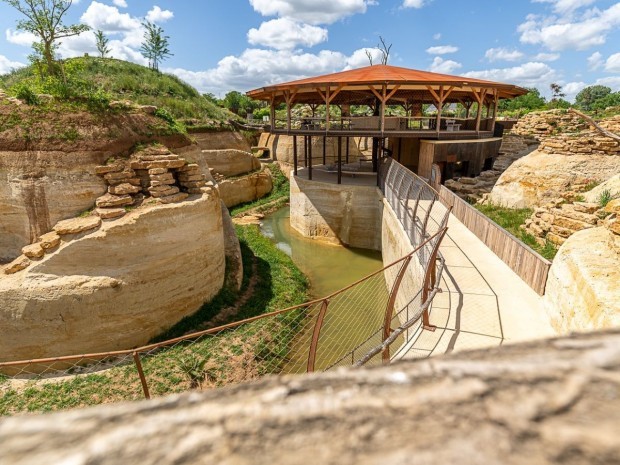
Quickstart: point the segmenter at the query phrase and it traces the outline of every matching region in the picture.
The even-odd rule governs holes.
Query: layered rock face
[[[109,158],[120,154],[127,155],[136,144],[148,141],[158,141],[182,155],[192,155],[199,148],[185,135],[165,135],[169,130],[164,121],[139,109],[125,113],[112,113],[103,117],[88,113],[54,113],[47,117],[41,116],[36,108],[2,104],[0,108],[0,117],[6,122],[0,131],[0,235],[0,263],[9,261],[20,255],[20,249],[50,230],[57,221],[73,217],[92,207],[95,200],[107,191],[106,183],[95,171],[95,166],[104,164]],[[11,127],[9,121],[22,122]],[[27,135],[24,128],[31,128]]]
[[[293,136],[279,135],[275,135],[267,133],[262,133],[259,142],[259,147],[268,147],[270,155],[273,160],[289,164],[293,164],[294,157],[293,140]],[[326,147],[325,156],[327,165],[333,163],[337,160],[338,152],[338,138],[334,137],[328,137],[326,143]],[[318,165],[323,163],[323,137],[311,137],[313,165]],[[355,163],[362,154],[358,146],[358,138],[351,137],[349,140],[349,160]],[[298,165],[302,166],[304,158],[304,152],[303,137],[297,137],[297,147]],[[342,136],[341,143],[342,159],[344,160],[346,156],[346,147],[347,139]]]
[[[261,166],[260,161],[249,152],[238,150],[228,149],[226,150],[202,150],[202,156],[210,168],[215,172],[224,176],[236,176],[248,173],[260,169]]]
[[[620,334],[616,332],[573,336],[568,338],[466,352],[419,361],[407,361],[374,369],[346,370],[309,376],[275,377],[251,384],[160,399],[37,416],[23,416],[0,420],[0,437],[6,462],[16,465],[38,465],[42,463],[111,464],[167,464],[186,465],[200,463],[243,464],[375,464],[468,465],[610,464],[620,462],[620,443],[617,432],[620,409]]]
[[[218,187],[223,201],[228,208],[248,202],[254,201],[261,198],[270,193],[273,187],[273,183],[270,171],[267,169],[245,176],[233,179],[218,179]]]
[[[82,224],[90,219],[69,220],[54,227],[61,240],[41,257],[34,257],[28,268],[0,279],[0,326],[4,329],[0,341],[0,359],[4,361],[123,349],[143,344],[184,317],[194,312],[221,289],[225,275],[224,237],[220,199],[216,189],[205,188],[205,192],[178,203],[166,204],[154,199],[118,219],[103,221],[94,215],[89,225]]]
[[[192,136],[201,150],[238,150],[246,152],[249,152],[251,148],[248,142],[239,132],[231,131],[209,131],[207,132],[192,132]]]
[[[559,249],[549,273],[544,300],[553,327],[560,333],[619,327],[620,323],[620,220],[609,221],[606,227],[600,227],[579,231],[568,238]]]
[[[539,206],[558,198],[572,198],[585,189],[587,185],[593,182],[603,182],[620,172],[620,144],[594,130],[587,130],[576,133],[567,133],[574,125],[567,128],[559,123],[555,127],[555,135],[543,137],[539,149],[515,162],[509,169],[502,174],[488,198],[489,202],[512,208],[521,208]],[[601,126],[612,132],[620,132],[620,117],[602,122]]]

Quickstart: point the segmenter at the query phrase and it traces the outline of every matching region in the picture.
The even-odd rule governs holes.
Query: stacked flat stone
[[[120,217],[125,214],[125,207],[133,204],[135,200],[133,196],[141,192],[141,183],[134,170],[129,167],[124,161],[117,161],[111,164],[96,167],[96,174],[102,176],[108,186],[108,192],[96,200],[96,214],[103,219],[112,219]]]
[[[522,135],[532,135],[542,140],[548,136],[561,132],[575,133],[589,129],[589,124],[584,121],[577,115],[569,113],[565,110],[548,110],[550,111],[534,112],[530,113],[520,118],[511,131],[513,134]]]
[[[596,131],[587,131],[577,135],[573,134],[564,134],[548,138],[541,142],[540,150],[549,153],[568,155],[579,154],[591,154],[616,156],[620,154],[620,144],[612,139],[604,136]]]
[[[4,269],[4,274],[13,274],[23,270],[30,266],[32,262],[43,258],[45,254],[54,252],[58,247],[62,241],[67,242],[71,240],[74,235],[98,229],[101,224],[101,219],[97,216],[92,215],[86,217],[69,219],[58,222],[52,229],[52,231],[40,236],[37,241],[22,248],[22,255],[6,266]]]
[[[585,202],[563,203],[559,199],[542,207],[536,208],[532,216],[525,223],[523,227],[525,231],[534,236],[537,242],[543,246],[548,241],[559,247],[575,232],[603,225],[605,217],[612,213],[605,208],[601,209],[598,204]]]
[[[178,181],[182,188],[189,194],[201,194],[203,189],[206,185],[206,179],[204,175],[197,164],[188,164],[176,170],[178,171]]]
[[[134,155],[134,159],[131,163],[131,167],[136,170],[142,170],[145,175],[141,176],[142,180],[142,184],[148,194],[164,203],[169,203],[178,202],[186,199],[189,194],[181,191],[177,184],[177,180],[174,175],[175,171],[187,165],[186,160],[172,153],[166,147],[150,147]]]

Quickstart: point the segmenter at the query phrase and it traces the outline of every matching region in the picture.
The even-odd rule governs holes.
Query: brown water
[[[324,244],[304,237],[290,227],[290,210],[286,207],[266,216],[261,225],[262,233],[275,242],[276,246],[290,256],[294,262],[309,279],[311,286],[310,292],[313,298],[323,297],[343,288],[383,267],[382,260],[380,252]],[[364,341],[376,330],[382,326],[387,298],[387,293],[382,273],[371,280],[348,291],[330,304],[321,333],[317,358],[317,369],[325,368]],[[289,372],[299,372],[307,362],[307,350],[295,355],[285,370]],[[308,333],[299,337],[307,340]],[[341,301],[346,298],[346,305]]]

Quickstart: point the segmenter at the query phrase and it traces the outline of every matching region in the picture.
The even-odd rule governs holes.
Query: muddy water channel
[[[305,238],[291,228],[289,219],[290,215],[289,208],[286,207],[266,216],[261,227],[263,234],[275,242],[278,248],[288,254],[304,274],[309,278],[312,298],[324,297],[384,267],[380,252],[323,244],[317,241]],[[383,322],[387,292],[384,282],[378,285],[382,278],[373,280],[371,293],[368,285],[362,285],[347,291],[347,298],[353,305],[335,305],[328,308],[320,339],[316,370],[325,368],[367,339],[371,332],[380,327]],[[303,351],[295,356],[285,371],[296,372],[305,367],[307,360],[307,352]]]

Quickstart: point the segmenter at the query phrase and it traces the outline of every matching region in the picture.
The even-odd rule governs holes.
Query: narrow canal
[[[343,288],[383,267],[382,260],[380,252],[324,244],[304,237],[291,228],[289,207],[285,207],[265,217],[261,226],[263,234],[271,239],[277,247],[289,255],[294,262],[309,279],[311,287],[310,291],[313,298],[323,297]],[[355,296],[356,292],[367,292],[364,285],[349,291],[351,299],[363,299],[365,304],[361,306],[354,305],[345,307],[329,308],[321,334],[321,341],[329,341],[329,354],[319,351],[317,358],[317,369],[326,368],[340,356],[354,348],[365,340],[371,333],[382,325],[384,316],[387,291],[384,286],[376,291],[374,296],[363,295]],[[298,371],[307,361],[307,352],[293,359],[287,371]],[[342,330],[342,323],[346,321],[347,331]],[[346,315],[334,313],[346,311]]]

